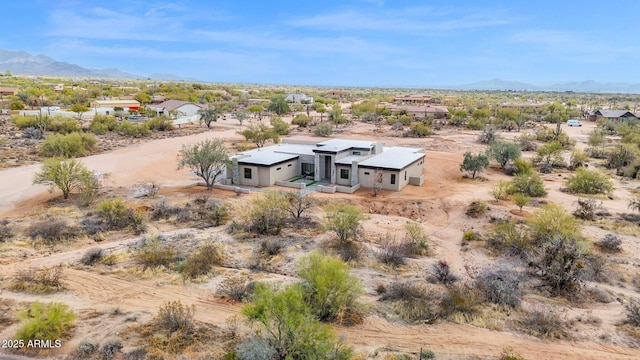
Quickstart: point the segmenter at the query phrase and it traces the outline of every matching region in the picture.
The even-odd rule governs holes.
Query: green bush
[[[532,171],[528,173],[520,173],[513,178],[509,192],[510,194],[521,193],[527,194],[528,196],[535,197],[543,197],[547,195],[547,191],[545,190],[543,181],[538,173]]]
[[[104,134],[110,131],[114,131],[117,127],[117,120],[114,116],[106,115],[96,114],[93,119],[88,128],[93,132],[97,134]]]
[[[546,204],[538,210],[534,212],[532,217],[528,219],[527,223],[531,230],[532,239],[539,244],[554,238],[560,237],[568,239],[578,239],[580,236],[580,228],[579,221],[569,214],[562,206],[555,204]]]
[[[59,117],[56,117],[51,121],[51,125],[49,126],[49,130],[64,134],[67,134],[75,132],[81,132],[82,130],[81,126],[75,119]]]
[[[420,138],[429,136],[433,133],[431,129],[428,124],[421,122],[417,122],[412,124],[411,123],[409,133],[411,136],[418,137]]]
[[[610,194],[613,190],[613,183],[607,175],[595,170],[589,170],[583,167],[579,167],[574,174],[568,177],[565,183],[567,189],[571,192],[576,193],[593,195],[594,194]]]
[[[505,167],[505,166],[509,161],[513,161],[521,157],[521,153],[519,145],[514,143],[502,141],[492,141],[489,145],[486,151],[488,157],[495,160],[499,164],[501,169]]]
[[[326,209],[326,217],[324,226],[326,230],[335,232],[340,242],[345,242],[350,240],[354,240],[362,233],[362,227],[361,223],[366,217],[355,205],[340,203],[330,203]]]
[[[493,186],[490,192],[494,197],[496,201],[504,200],[506,199],[509,193],[510,183],[506,181],[502,180],[500,180],[497,184]]]
[[[135,211],[134,209],[127,207],[122,198],[118,197],[113,199],[107,199],[98,204],[97,211],[98,216],[106,225],[108,229],[117,230],[128,228],[136,233],[142,233],[145,229],[145,222],[142,214]]]
[[[587,162],[589,159],[589,155],[583,151],[575,150],[571,152],[570,161],[569,165],[570,169],[576,169],[580,167],[585,166]]]
[[[118,125],[117,130],[121,135],[132,137],[142,137],[150,135],[151,131],[147,123],[133,123],[127,120],[125,120]]]
[[[291,124],[296,125],[300,127],[305,128],[311,123],[311,119],[310,117],[303,114],[298,114],[292,119]]]
[[[463,285],[453,285],[448,288],[446,293],[441,300],[440,304],[442,316],[449,317],[459,314],[472,315],[478,311],[483,301],[483,297],[476,289]]]
[[[93,135],[84,133],[73,132],[65,135],[59,134],[47,136],[40,150],[41,155],[47,157],[59,157],[70,158],[84,156],[95,146],[97,140]]]
[[[145,122],[145,126],[146,124],[150,130],[155,131],[169,131],[173,129],[173,122],[170,118],[160,116],[162,117],[156,117],[149,120]]]
[[[13,101],[10,105],[10,109],[13,110],[22,110],[25,108],[25,104],[21,101],[19,100],[15,100],[17,101]]]
[[[287,135],[290,133],[289,124],[283,120],[278,116],[271,118],[270,123],[273,128],[273,132],[274,131],[279,135]]]
[[[21,116],[15,115],[11,117],[11,121],[15,124],[14,125],[20,129],[23,129],[31,127],[36,128],[42,128],[40,127],[46,124],[47,128],[51,121],[48,117],[43,117],[45,118],[34,116]]]
[[[473,200],[469,205],[466,210],[465,214],[473,218],[477,218],[483,215],[487,212],[488,208],[487,203],[481,200]]]
[[[336,322],[350,325],[361,322],[360,307],[356,300],[363,292],[362,286],[359,279],[349,273],[350,269],[348,265],[336,258],[313,251],[309,256],[302,259],[298,265],[300,278],[304,280],[303,290],[313,315],[321,321]]]
[[[315,126],[312,131],[314,135],[323,137],[327,137],[333,134],[333,127],[331,124],[327,123],[322,123]]]
[[[253,199],[248,217],[249,229],[259,234],[279,234],[286,220],[286,211],[287,199],[285,193],[277,191],[265,191],[262,195]]]
[[[27,341],[32,340],[49,340],[54,341],[63,339],[69,336],[74,325],[76,316],[65,303],[52,302],[47,304],[39,302],[34,302],[29,307],[22,310],[17,314],[20,321],[20,325],[15,335],[15,339]]]
[[[492,229],[487,233],[486,238],[487,240],[486,245],[489,247],[499,251],[521,256],[531,249],[532,245],[528,232],[514,220],[500,222],[494,225]]]
[[[161,237],[157,236],[153,236],[153,237],[146,239],[143,245],[136,250],[133,256],[135,262],[143,267],[143,269],[151,268],[164,267],[169,268],[175,263],[176,259],[175,251],[173,247],[165,243]]]
[[[466,127],[467,129],[476,130],[480,130],[484,129],[485,125],[486,124],[482,121],[478,119],[472,119],[467,122]]]

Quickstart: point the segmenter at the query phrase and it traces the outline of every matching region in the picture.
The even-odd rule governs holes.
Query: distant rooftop
[[[364,149],[370,149],[374,146],[375,142],[369,141],[356,140],[340,139],[330,139],[317,144],[315,150],[322,151],[340,152],[351,148]]]

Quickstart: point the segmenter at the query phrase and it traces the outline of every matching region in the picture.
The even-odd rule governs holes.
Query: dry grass
[[[63,278],[63,269],[61,265],[50,267],[45,267],[37,269],[32,268],[21,270],[16,273],[12,282],[9,286],[9,290],[19,292],[24,292],[36,294],[48,294],[58,292],[64,290],[64,286],[62,282]]]
[[[627,235],[636,237],[640,237],[640,226],[631,222],[627,221],[615,220],[602,219],[595,222],[594,221],[594,225],[600,228],[608,231],[612,231],[619,234],[623,235]]]

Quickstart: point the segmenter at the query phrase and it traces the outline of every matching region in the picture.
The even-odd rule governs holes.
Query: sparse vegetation
[[[167,267],[167,268],[174,264],[176,260],[176,255],[174,247],[167,244],[164,238],[160,236],[152,236],[144,240],[146,241],[134,252],[134,261],[144,269],[151,268],[156,268],[162,266]]]
[[[209,274],[215,265],[220,265],[223,263],[225,256],[221,245],[216,242],[202,244],[197,251],[186,258],[179,267],[180,271],[183,277],[187,279],[192,279]],[[170,261],[168,257],[166,261]]]
[[[569,176],[565,184],[570,192],[576,193],[593,195],[594,194],[607,194],[613,192],[613,184],[608,176],[596,170],[589,170],[583,167],[579,167],[573,175]]]
[[[471,178],[475,178],[476,174],[484,171],[489,165],[489,161],[486,155],[481,153],[474,155],[470,152],[465,152],[462,164],[460,166],[460,171],[465,171],[471,174]]]
[[[385,302],[390,302],[394,303],[393,308],[393,312],[399,316],[404,321],[409,323],[422,322],[433,322],[437,317],[437,308],[436,304],[437,296],[424,287],[414,282],[402,281],[396,281],[391,284],[388,290],[381,296],[379,300]]]
[[[489,301],[499,305],[505,305],[514,308],[519,307],[521,300],[522,292],[519,286],[520,280],[520,276],[516,272],[505,270],[499,270],[495,271],[489,270],[485,270],[476,280],[475,288]]]
[[[603,250],[610,252],[619,252],[622,250],[621,247],[622,241],[618,235],[611,233],[609,233],[604,236],[605,237],[596,244]]]
[[[97,141],[95,137],[92,134],[73,132],[65,135],[61,134],[50,135],[46,137],[42,145],[40,152],[42,156],[49,157],[74,158],[87,155],[94,147]]]
[[[159,309],[158,312],[153,321],[155,325],[171,334],[179,331],[183,333],[191,333],[195,326],[194,313],[195,315],[195,307],[182,304],[180,301],[165,302]]]
[[[242,302],[248,298],[251,294],[251,288],[248,276],[241,274],[232,274],[234,275],[227,276],[220,284],[218,288],[218,294],[233,300],[237,302]]]
[[[105,251],[101,248],[97,247],[93,247],[86,250],[80,260],[80,263],[84,265],[92,265],[101,260],[105,255]]]
[[[333,127],[331,124],[327,123],[321,123],[312,128],[312,132],[314,135],[323,137],[327,137],[333,134]]]
[[[12,282],[9,287],[10,290],[37,294],[46,294],[58,292],[64,289],[63,278],[63,269],[61,265],[56,266],[37,268],[39,269],[30,268],[16,272]]]
[[[340,242],[345,242],[349,240],[354,240],[362,233],[361,222],[365,220],[365,216],[358,208],[350,204],[334,203],[325,208],[326,214],[325,228],[329,231],[333,232],[337,235]]]
[[[45,304],[40,302],[33,302],[28,307],[19,311],[18,316],[20,320],[20,324],[14,338],[18,340],[22,340],[26,341],[33,340],[48,340],[53,341],[65,339],[70,335],[75,323],[76,316],[66,304],[55,302]]]
[[[432,273],[433,279],[438,282],[444,284],[451,284],[459,280],[459,277],[453,273],[451,268],[448,262],[444,260],[440,260],[434,264],[432,268]]]
[[[546,310],[536,310],[527,315],[521,322],[521,330],[524,332],[537,337],[552,339],[565,339],[569,338],[569,334],[566,329],[566,325],[557,313],[551,310]]]
[[[473,218],[477,218],[483,215],[487,212],[488,208],[486,202],[479,200],[473,200],[469,205],[465,213],[468,216]]]
[[[64,218],[50,217],[44,220],[35,222],[27,229],[26,234],[34,240],[39,240],[46,244],[53,244],[70,238],[74,236],[72,228]]]
[[[77,190],[82,190],[87,184],[86,179],[93,176],[92,172],[76,159],[65,160],[61,158],[51,158],[44,161],[39,172],[34,175],[33,183],[36,184],[50,185],[52,187],[56,187],[62,191],[64,200],[68,198],[72,191]]]

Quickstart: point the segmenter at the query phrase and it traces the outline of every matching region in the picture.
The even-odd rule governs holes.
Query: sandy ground
[[[436,245],[436,258],[449,260],[456,273],[473,274],[477,270],[468,266],[476,256],[474,252],[461,252],[460,241],[462,230],[482,226],[464,216],[464,209],[471,199],[493,200],[488,191],[495,181],[509,179],[495,168],[482,175],[489,181],[483,182],[462,180],[459,165],[464,151],[481,151],[485,146],[476,143],[477,132],[446,128],[438,135],[424,139],[400,138],[382,135],[380,139],[387,145],[408,145],[424,147],[427,151],[426,182],[422,187],[409,186],[401,192],[383,192],[374,199],[367,190],[358,191],[355,195],[335,194],[317,194],[321,198],[354,200],[376,212],[367,223],[366,231],[381,233],[397,229],[407,218],[394,216],[400,206],[415,207],[405,212],[422,223]],[[436,325],[403,325],[389,322],[376,316],[369,316],[361,326],[337,329],[358,351],[370,351],[384,347],[407,351],[416,351],[421,347],[431,349],[438,353],[485,358],[497,357],[505,346],[510,346],[528,359],[639,359],[640,351],[623,346],[589,341],[545,341],[527,335],[493,331],[466,325],[447,323]],[[239,313],[240,306],[227,303],[213,297],[209,291],[197,286],[181,286],[162,284],[148,280],[130,280],[66,267],[65,274],[68,291],[48,297],[66,302],[79,309],[110,309],[117,307],[127,311],[146,313],[173,299],[197,306],[197,319],[222,326],[226,319]],[[156,140],[111,152],[81,159],[86,166],[96,171],[111,173],[106,186],[125,187],[152,180],[164,188],[175,189],[199,182],[185,170],[176,170],[176,155],[183,144],[210,138],[241,139],[235,126],[222,131],[211,131],[187,137]],[[47,187],[31,185],[31,180],[38,165],[0,170],[0,214],[13,217],[21,216],[42,204],[44,200],[59,195],[47,193]],[[0,274],[8,274],[20,267],[76,262],[86,249],[76,249],[29,260],[2,261]],[[554,174],[544,176],[550,194],[546,199],[570,209],[574,208],[576,197],[559,191],[564,177]],[[621,318],[623,307],[619,305],[592,307],[605,321],[603,329],[612,329]],[[629,195],[628,186],[618,186],[613,200],[603,200],[604,205],[613,213],[627,211],[625,200]],[[360,125],[337,137],[360,139],[370,138],[373,126]],[[583,141],[592,128],[590,124],[584,127],[566,129],[571,136]],[[112,251],[126,246],[138,238],[128,238],[99,245]],[[3,292],[1,296],[19,301],[29,301],[43,297]],[[627,237],[624,246],[626,252],[640,252],[636,239]],[[599,228],[589,228],[584,231],[595,237],[604,233]],[[513,204],[493,204],[506,213],[514,208]],[[299,139],[319,139],[294,132],[293,137]],[[10,327],[0,337],[5,338],[9,335]],[[517,133],[502,135],[511,138]],[[524,211],[534,211],[528,205]],[[579,313],[584,310],[574,308],[574,312]]]

